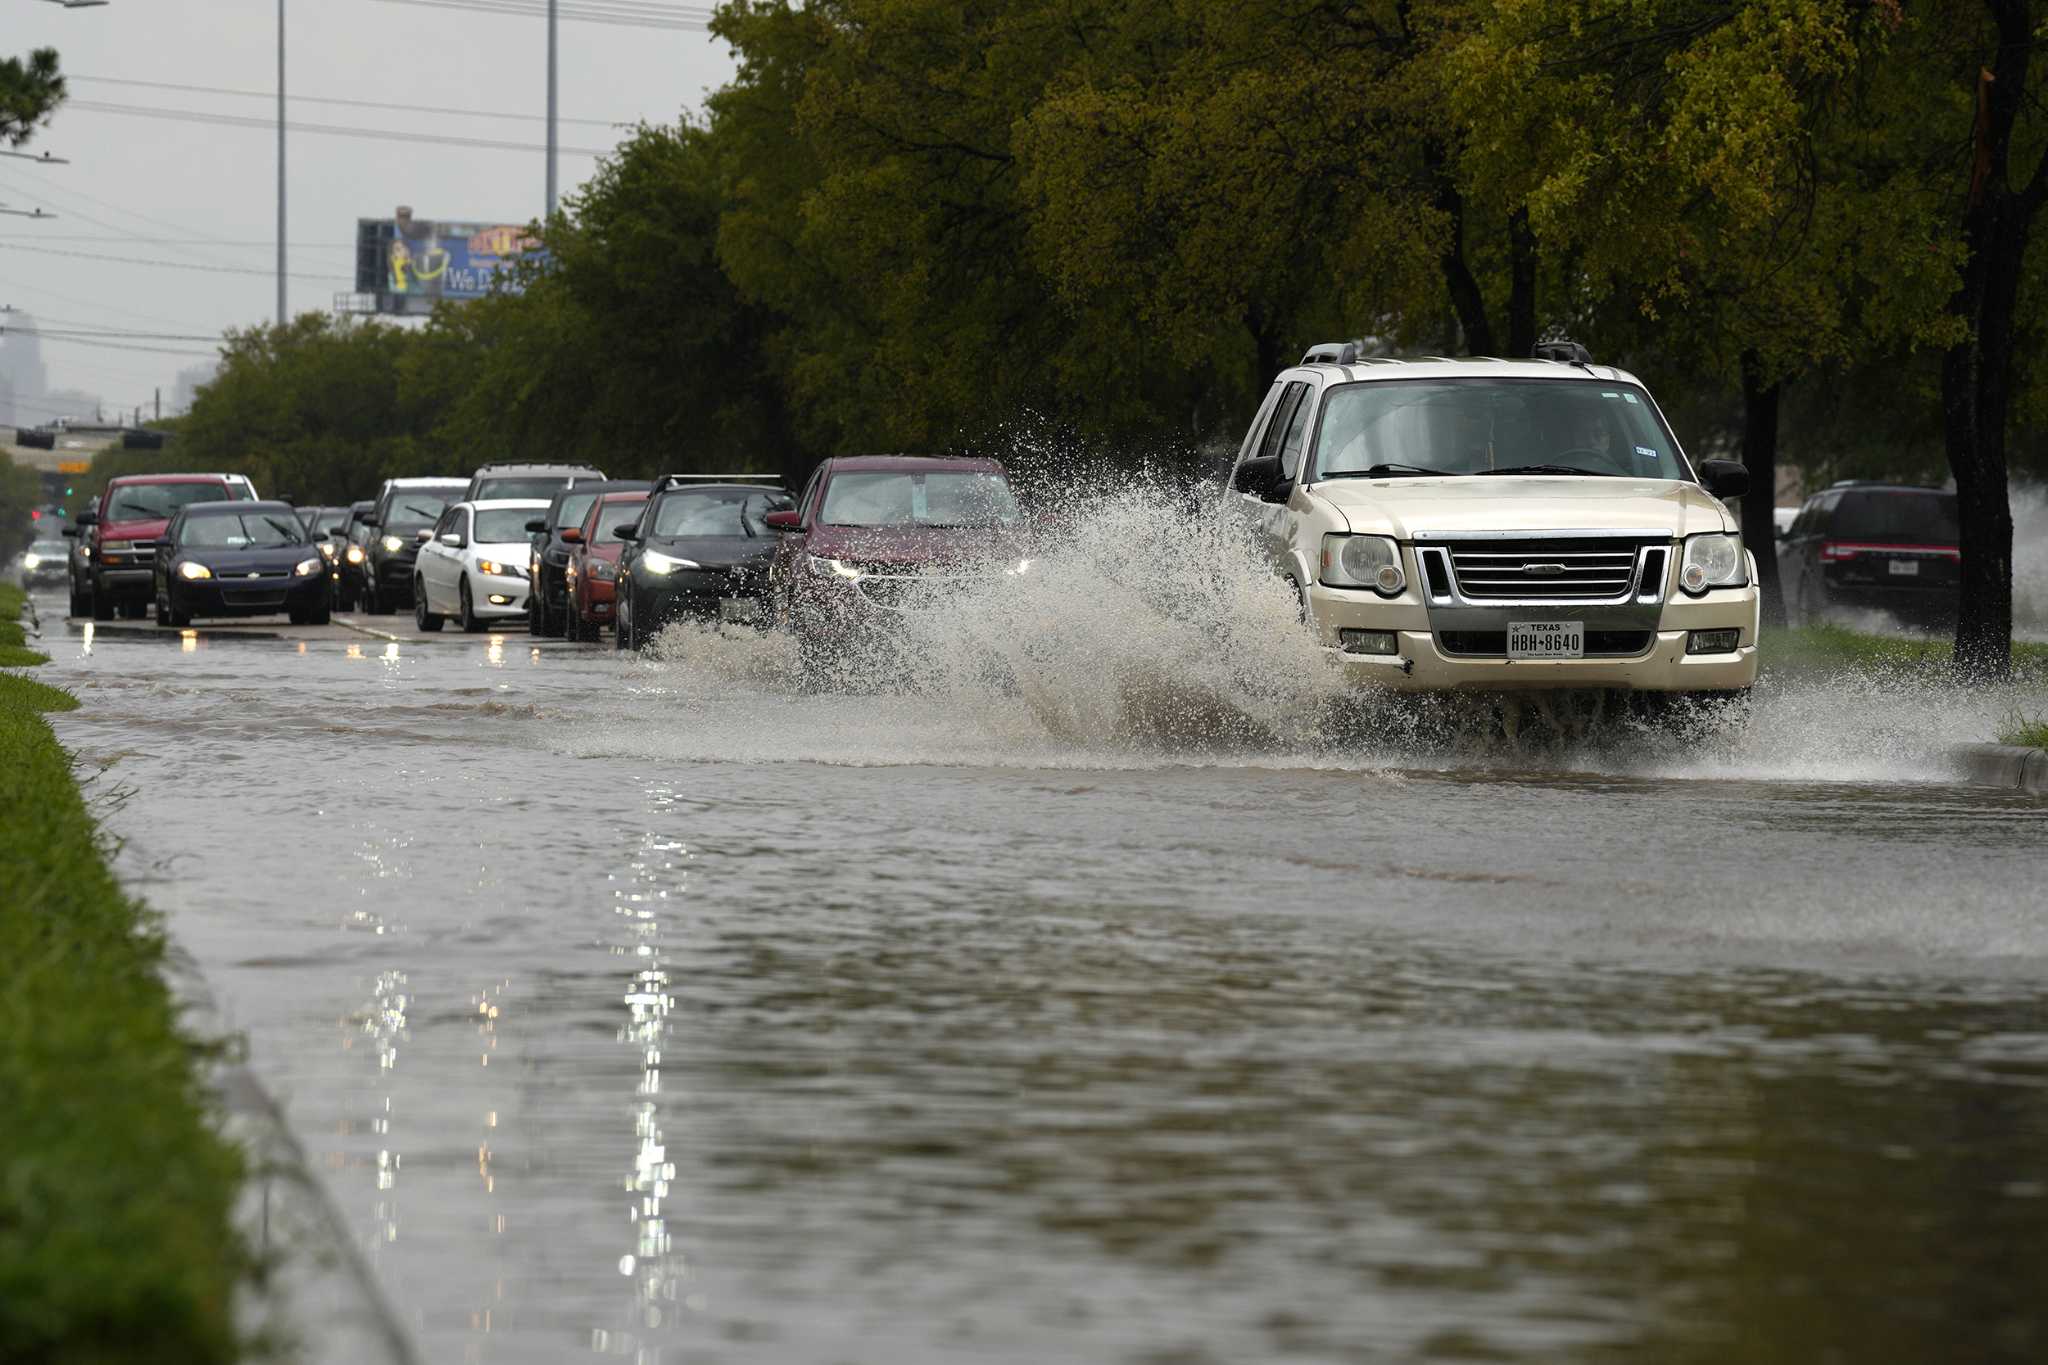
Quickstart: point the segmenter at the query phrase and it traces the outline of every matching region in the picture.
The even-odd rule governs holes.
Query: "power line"
[[[269,269],[129,257],[17,244],[11,244],[5,249],[72,258],[118,263],[274,278],[276,271]],[[294,272],[291,277],[330,283],[354,279],[353,275],[325,274]]]
[[[106,221],[64,204],[63,200],[76,199],[104,208],[119,215],[164,228],[173,228],[188,236],[196,235],[191,229],[96,197],[74,188],[60,188],[44,183],[33,189],[24,188],[21,182],[9,179],[0,179],[0,183],[32,203],[41,203],[56,208],[89,224],[118,233],[125,231],[120,225]],[[167,246],[174,253],[199,261],[218,265],[202,253],[180,246]],[[53,203],[44,196],[58,195],[58,202]]]
[[[177,326],[190,325],[181,320],[176,320],[157,315],[106,305],[87,299],[52,290],[40,285],[23,284],[17,281],[0,281],[0,289],[20,291],[58,300],[97,312],[111,313],[152,323]]]
[[[218,351],[203,351],[71,337],[56,335],[43,335],[38,339],[69,344],[76,344],[105,349],[200,358],[217,358]]]
[[[288,102],[331,105],[402,112],[539,122],[545,122],[545,115],[389,102],[337,97],[323,97],[288,94]],[[118,85],[177,92],[275,100],[275,91],[261,91],[123,78],[66,74],[67,81]],[[631,126],[633,120],[608,120],[562,117],[558,122],[594,127],[610,128]]]
[[[560,6],[559,16],[562,20],[643,28],[688,31],[708,31],[712,15],[707,11],[688,12],[657,7],[646,11],[592,8],[590,0],[579,4],[573,0]],[[520,17],[544,18],[547,11],[545,0],[376,0],[381,3]]]
[[[545,150],[540,144],[448,134],[417,132],[336,125],[286,122],[288,131],[415,144],[428,143],[483,149],[528,152]],[[133,106],[86,100],[70,100],[65,107],[72,110],[174,120],[222,126],[250,127],[274,132],[277,120],[249,115],[236,115],[144,106]],[[610,149],[563,147],[562,152],[597,157],[610,155]]]
[[[31,234],[9,233],[0,235],[0,243],[34,242],[115,243],[131,245],[197,245],[242,248],[269,248],[275,246],[275,239],[243,240],[197,237],[149,237],[128,235],[50,234],[37,232]],[[295,250],[356,250],[357,242],[294,242],[289,245]]]

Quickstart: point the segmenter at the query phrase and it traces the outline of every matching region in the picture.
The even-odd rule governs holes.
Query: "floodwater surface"
[[[123,847],[122,867],[198,965],[322,1178],[422,1361],[864,1362],[1627,1361],[2036,1361],[2048,1345],[2048,802],[1951,785],[1941,747],[1983,735],[2001,706],[1862,682],[1763,691],[1749,724],[1676,742],[1637,728],[1532,750],[1468,732],[1421,742],[1364,721],[1317,731],[1316,688],[1256,687],[1262,646],[1216,651],[1154,631],[1143,648],[1184,670],[1146,677],[1128,609],[1006,658],[998,686],[967,669],[888,693],[799,694],[778,641],[677,634],[655,660],[491,639],[58,637],[51,672],[85,703],[57,721]],[[1200,743],[1205,708],[1244,718]]]

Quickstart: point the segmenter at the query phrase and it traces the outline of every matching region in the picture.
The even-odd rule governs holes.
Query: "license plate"
[[[1920,572],[1921,564],[1915,560],[1891,560],[1889,564],[1889,573],[1893,576],[1917,576]]]
[[[720,599],[719,607],[721,620],[725,622],[753,624],[758,619],[759,605],[757,601],[751,598],[728,598]]]
[[[1506,655],[1510,659],[1578,659],[1584,657],[1584,631],[1582,622],[1568,621],[1564,622],[1512,622],[1508,623]]]

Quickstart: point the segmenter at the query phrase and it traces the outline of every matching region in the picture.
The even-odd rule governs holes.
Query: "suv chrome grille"
[[[1466,599],[1476,600],[1616,600],[1628,596],[1635,587],[1638,559],[1644,542],[1633,538],[1576,538],[1467,541],[1448,544],[1456,584]]]

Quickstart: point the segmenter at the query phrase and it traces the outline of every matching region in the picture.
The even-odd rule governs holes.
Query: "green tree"
[[[26,60],[15,58],[0,59],[0,140],[11,146],[19,146],[28,141],[38,128],[46,124],[66,95],[66,83],[59,69],[59,57],[54,49],[43,48],[31,52]]]

